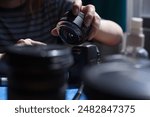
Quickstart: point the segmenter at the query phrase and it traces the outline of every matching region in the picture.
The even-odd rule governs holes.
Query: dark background
[[[93,4],[96,8],[97,13],[99,14],[101,18],[111,20],[119,24],[122,28],[125,33],[126,29],[126,0],[82,0],[84,5],[89,4]],[[98,46],[100,50],[100,55],[101,53],[102,58],[108,55],[116,54],[120,53],[120,52],[122,49],[122,45],[113,46],[109,46],[102,44],[96,43]]]

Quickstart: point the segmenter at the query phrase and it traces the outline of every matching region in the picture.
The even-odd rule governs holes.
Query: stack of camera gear
[[[46,46],[24,46],[22,47],[18,46],[10,47],[10,49],[8,49],[7,56],[7,62],[9,66],[8,85],[8,99],[27,100],[33,100],[31,99],[38,100],[60,100],[65,99],[65,95],[67,86],[68,72],[69,67],[73,64],[73,59],[70,48],[64,47],[66,46],[53,45],[50,45]]]
[[[96,45],[90,43],[86,43],[88,42],[88,35],[90,31],[90,27],[86,27],[83,22],[84,17],[84,13],[80,12],[79,13],[77,16],[73,15],[74,14],[70,11],[68,11],[60,20],[57,25],[57,30],[59,33],[59,35],[63,42],[67,44],[72,46],[72,52],[74,59],[74,63],[72,67],[70,68],[69,73],[69,78],[68,82],[70,85],[74,85],[76,86],[80,85],[82,77],[82,72],[84,69],[86,67],[90,65],[97,64],[99,61],[99,51]]]
[[[150,68],[150,62],[144,59],[132,59],[128,57],[120,55],[116,57],[113,56],[106,58],[105,62],[101,64],[98,64],[100,59],[99,57],[99,53],[97,48],[96,45],[88,44],[82,44],[87,41],[87,37],[90,30],[90,28],[85,27],[83,22],[84,14],[80,12],[78,16],[74,16],[71,12],[67,12],[64,16],[60,21],[57,26],[60,38],[66,43],[72,45],[73,45],[72,50],[72,51],[74,58],[74,64],[71,68],[69,74],[69,82],[73,83],[74,84],[79,84],[81,83],[80,87],[77,93],[73,99],[78,99],[78,98],[82,91],[84,85],[84,92],[88,100],[89,99],[150,99],[150,95],[149,91],[150,87],[150,82],[149,78],[150,74],[149,72]],[[83,78],[80,77],[82,76]]]

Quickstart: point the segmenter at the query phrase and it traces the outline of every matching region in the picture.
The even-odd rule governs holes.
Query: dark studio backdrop
[[[102,18],[112,20],[116,22],[122,27],[125,32],[126,28],[126,0],[82,0],[83,2],[83,4],[93,4],[96,8],[96,10]]]
[[[84,5],[89,4],[93,4],[96,8],[97,13],[102,17],[100,18],[111,20],[119,24],[122,28],[125,33],[126,29],[126,0],[82,0]],[[99,47],[101,52],[102,57],[107,56],[105,55],[110,55],[119,53],[121,51],[122,45],[115,46],[115,47],[103,45],[104,44],[98,44]]]

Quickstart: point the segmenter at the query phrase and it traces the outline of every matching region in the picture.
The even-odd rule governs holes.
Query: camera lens
[[[75,33],[74,30],[73,30],[69,27],[61,27],[60,32],[61,37],[66,43],[71,44],[76,44],[81,43],[81,42],[79,34]]]
[[[8,52],[7,53],[7,62],[10,68],[8,78],[8,99],[12,99],[23,100],[21,99],[27,100],[36,99],[41,100],[45,99],[50,100],[65,99],[65,94],[67,86],[68,72],[68,68],[72,65],[73,61],[73,60],[70,49],[64,46],[53,45],[50,45],[46,46],[32,46],[16,47],[14,46],[9,48]]]
[[[146,86],[149,86],[150,84],[150,78],[149,80],[150,72],[149,74],[150,67],[148,66],[141,68],[135,68],[132,64],[122,61],[116,62],[118,61],[112,61],[114,62],[103,63],[87,68],[84,72],[83,78],[84,84],[84,92],[87,97],[87,99],[94,100],[138,100],[142,100],[146,99],[146,100],[150,99],[150,89]]]
[[[60,20],[57,25],[57,29],[59,33],[60,38],[66,43],[69,44],[73,45],[77,45],[81,44],[87,40],[87,36],[89,31],[89,28],[85,27],[83,22],[84,16],[85,15],[81,12],[79,12],[79,14],[77,16],[73,15],[71,11],[70,11],[66,13]]]
[[[78,36],[73,33],[75,32],[71,32],[71,30],[68,32],[69,31],[64,29],[62,32],[62,34],[64,37],[65,38],[69,38],[70,40],[69,39],[70,43],[76,39],[77,37]]]

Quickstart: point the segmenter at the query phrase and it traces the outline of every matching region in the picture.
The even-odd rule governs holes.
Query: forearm
[[[122,40],[123,36],[123,32],[120,26],[114,22],[107,20],[101,20],[101,22],[99,28],[99,29],[96,33],[94,39],[95,40],[99,41],[107,45],[111,45],[111,46],[119,44]]]

